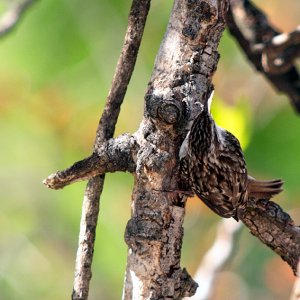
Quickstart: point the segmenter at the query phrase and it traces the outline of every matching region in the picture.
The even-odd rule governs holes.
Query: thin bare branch
[[[0,20],[0,37],[3,37],[14,29],[21,20],[30,7],[35,3],[39,1],[37,0],[24,0],[24,1],[15,5],[10,9],[6,12],[4,14]]]
[[[197,289],[196,295],[188,299],[195,300],[208,300],[213,290],[215,279],[218,272],[226,263],[230,259],[235,245],[236,239],[238,233],[242,227],[242,222],[237,222],[232,218],[230,219],[224,219],[219,223],[215,240],[211,248],[208,250],[198,268],[194,277],[195,281],[202,287]]]
[[[298,277],[297,278],[295,281],[294,285],[290,299],[291,300],[300,300],[300,278]],[[299,276],[300,272],[300,264],[298,261],[298,265],[297,272],[298,276]]]
[[[111,88],[106,101],[106,104],[97,129],[96,138],[94,146],[94,152],[97,152],[103,142],[109,139],[113,136],[121,105],[123,101],[131,76],[133,72],[147,17],[150,6],[150,0],[133,0],[129,15],[127,28],[123,47],[117,65]],[[89,288],[89,283],[92,275],[91,266],[93,257],[95,236],[96,229],[99,210],[99,201],[103,186],[104,180],[104,175],[94,177],[89,180],[84,198],[80,228],[79,243],[76,260],[74,283],[72,298],[74,300],[84,300],[88,298]]]
[[[287,95],[297,112],[300,112],[300,75],[295,65],[293,65],[294,60],[299,54],[299,33],[298,28],[290,34],[281,35],[278,30],[271,26],[264,13],[248,0],[230,0],[230,8],[227,15],[227,24],[231,34],[234,36],[248,58],[258,71],[262,73],[272,84],[277,90]],[[285,42],[278,43],[280,40]]]

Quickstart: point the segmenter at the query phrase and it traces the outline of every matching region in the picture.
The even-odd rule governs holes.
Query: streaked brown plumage
[[[268,199],[281,192],[283,183],[280,179],[268,181],[260,181],[248,176],[244,157],[239,142],[236,137],[229,132],[216,125],[209,111],[209,109],[206,105],[195,119],[181,151],[180,156],[184,157],[183,164],[183,172],[189,179],[189,183],[194,193],[209,207],[216,213],[222,217],[228,218],[233,217],[238,220],[245,208],[249,198],[256,199]]]

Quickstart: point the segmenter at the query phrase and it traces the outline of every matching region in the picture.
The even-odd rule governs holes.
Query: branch
[[[261,200],[256,203],[252,202],[249,203],[246,212],[241,221],[250,229],[250,232],[278,254],[290,265],[295,274],[299,274],[297,268],[300,255],[300,228],[294,224],[290,216],[281,209],[278,205],[271,201],[265,200]],[[238,223],[232,219],[223,219],[218,228],[217,236],[213,245],[205,255],[195,275],[195,280],[202,286],[191,299],[203,300],[208,299],[212,291],[215,277],[218,271],[229,259],[232,252],[234,240],[237,233],[241,227],[241,222]],[[296,300],[300,297],[299,280],[296,281],[292,300]]]
[[[291,300],[299,300],[300,298],[300,279],[298,276],[297,279],[295,281],[292,293],[290,299]],[[300,271],[300,264],[298,263],[297,273],[299,277]]]
[[[4,14],[0,20],[0,37],[3,37],[14,29],[21,20],[24,15],[29,8],[35,3],[39,0],[24,0],[24,1],[13,6],[11,9],[4,13]]]
[[[150,0],[133,0],[128,19],[128,24],[125,36],[124,43],[117,65],[111,88],[109,92],[104,110],[98,126],[94,148],[95,152],[99,149],[104,141],[109,139],[113,136],[121,105],[123,101],[135,64],[145,25],[150,5]],[[80,228],[79,243],[76,260],[74,283],[72,298],[74,300],[84,300],[88,298],[89,288],[89,283],[92,275],[91,268],[94,250],[94,244],[99,208],[99,200],[102,190],[104,182],[104,175],[90,179],[87,186],[84,199],[82,213]]]
[[[297,271],[297,267],[300,255],[300,228],[294,225],[293,221],[288,214],[283,211],[281,207],[272,201],[265,200],[261,200],[255,203],[249,202],[246,213],[241,220],[250,230],[253,235],[257,237],[266,245],[278,254],[285,261],[290,265],[295,275]]]
[[[240,230],[242,228],[241,224],[232,219],[224,219],[218,224],[217,234],[214,242],[212,246],[205,255],[196,272],[195,277],[196,282],[202,287],[197,290],[196,294],[189,299],[194,300],[204,300],[209,299],[214,287],[214,282],[219,270],[226,264],[230,258],[232,254],[236,241],[237,234]]]
[[[67,169],[52,174],[46,178],[43,182],[48,188],[55,189],[60,189],[72,183],[79,181],[90,179],[95,176],[104,174],[109,172],[124,171],[134,172],[136,168],[135,159],[138,149],[136,139],[132,136],[128,134],[125,134],[115,139],[111,139],[99,146],[91,156],[78,162],[77,162]]]
[[[255,67],[257,71],[261,72],[272,84],[277,90],[287,95],[297,112],[300,112],[300,76],[295,64],[293,65],[294,61],[299,55],[300,50],[299,39],[299,26],[291,34],[282,34],[270,25],[265,14],[261,11],[248,0],[230,0],[230,8],[227,14],[227,23],[230,33],[234,36],[249,60]]]
[[[290,70],[293,66],[295,60],[300,54],[300,25],[295,30],[289,33],[278,34],[267,42],[254,45],[253,47],[253,51],[262,54],[262,66],[265,72],[273,75],[280,74],[284,73]]]

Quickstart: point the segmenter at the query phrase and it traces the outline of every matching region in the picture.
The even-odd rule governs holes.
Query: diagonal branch
[[[298,277],[295,281],[294,285],[290,299],[291,300],[299,300],[300,298],[300,278]],[[300,274],[300,263],[298,263],[297,272],[297,274]]]
[[[94,148],[96,152],[104,141],[109,139],[113,136],[117,119],[120,111],[120,107],[122,103],[134,68],[146,21],[150,5],[150,0],[133,0],[129,15],[127,28],[123,47],[118,62],[110,91],[108,95],[103,113],[98,126]],[[84,300],[88,298],[89,288],[89,284],[91,277],[91,266],[93,257],[95,236],[96,229],[99,210],[99,200],[102,190],[104,182],[104,175],[97,176],[89,180],[84,197],[82,213],[80,228],[79,243],[76,260],[74,284],[72,296],[73,300]]]
[[[272,84],[277,90],[287,95],[297,112],[300,112],[300,75],[294,63],[295,58],[299,57],[299,28],[289,34],[282,34],[270,25],[264,13],[255,6],[248,0],[230,0],[230,8],[227,14],[227,25],[231,34],[234,36],[249,60],[255,67],[257,71],[261,72]]]
[[[290,265],[295,275],[297,271],[297,267],[300,255],[300,228],[296,226],[290,216],[282,210],[282,208],[277,204],[271,201],[265,200],[261,200],[256,203],[248,203],[247,211],[241,220],[250,230],[252,234],[260,239],[260,241],[277,253],[285,261]]]
[[[204,300],[209,299],[212,293],[215,286],[215,280],[220,270],[229,260],[231,258],[236,245],[238,233],[239,233],[242,227],[242,223],[238,223],[232,219],[222,219],[218,225],[216,237],[210,249],[206,253],[195,274],[195,281],[202,287],[199,288],[194,296],[189,299],[192,300]]]
[[[246,213],[242,218],[243,223],[249,228],[251,233],[285,260],[291,267],[295,275],[299,273],[300,241],[300,228],[296,226],[288,214],[283,211],[276,203],[266,200],[261,200],[255,203],[249,202]],[[190,299],[201,300],[208,299],[212,291],[215,278],[221,267],[227,262],[231,255],[236,234],[241,228],[242,223],[238,223],[232,219],[223,219],[218,226],[217,236],[212,246],[205,255],[195,275],[195,279],[202,288],[197,290],[195,295]],[[292,300],[299,299],[300,286],[299,281],[296,282]]]
[[[0,20],[0,37],[3,37],[14,29],[20,21],[26,12],[32,5],[38,1],[39,0],[26,0],[13,6],[11,9],[4,13],[4,14]]]

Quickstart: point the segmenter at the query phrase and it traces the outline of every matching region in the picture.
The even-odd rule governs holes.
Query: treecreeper
[[[248,175],[244,156],[238,139],[232,134],[216,124],[210,112],[210,108],[213,96],[213,91],[210,97],[202,107],[200,112],[196,117],[180,149],[180,154],[182,173],[186,182],[188,182],[192,190],[209,208],[222,217],[227,218],[233,217],[238,221],[242,216],[249,200],[255,201],[261,199],[269,199],[282,191],[283,180],[279,179],[264,181],[258,180]]]

